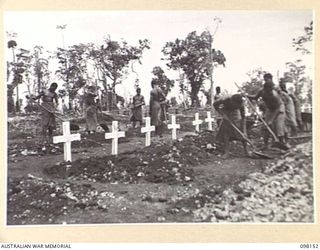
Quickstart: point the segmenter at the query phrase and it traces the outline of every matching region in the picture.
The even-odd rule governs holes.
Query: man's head
[[[58,85],[56,82],[54,82],[50,85],[50,89],[49,87],[50,91],[55,91],[57,89]]]
[[[271,92],[274,87],[274,84],[272,78],[273,80],[273,76],[270,73],[266,73],[263,77],[265,82],[264,87],[265,90]]]
[[[216,88],[216,92],[217,94],[221,93],[221,89],[218,85]]]
[[[282,91],[286,91],[286,83],[284,79],[280,79],[280,81],[279,85]]]
[[[273,77],[272,74],[268,73],[266,73],[263,77],[265,82],[272,82]]]
[[[233,103],[239,105],[240,107],[241,103],[242,105],[243,99],[241,94],[236,94],[232,96],[231,99]]]
[[[157,88],[159,85],[157,81],[158,80],[153,79],[151,82],[152,89],[153,88]]]
[[[139,96],[141,92],[141,91],[142,90],[138,87],[136,90],[136,92]]]

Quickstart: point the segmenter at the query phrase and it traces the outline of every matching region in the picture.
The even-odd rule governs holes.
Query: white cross
[[[201,120],[199,120],[199,113],[195,113],[195,119],[192,123],[196,128],[196,132],[200,132],[200,123],[201,125],[203,121]]]
[[[144,118],[146,122],[145,124],[146,126],[141,128],[141,133],[146,133],[146,140],[145,145],[148,146],[151,144],[151,132],[154,131],[155,131],[155,126],[151,126],[151,124],[150,117],[145,117],[147,118]]]
[[[117,155],[118,153],[118,139],[122,137],[125,137],[125,132],[123,131],[119,131],[118,128],[118,121],[113,121],[112,124],[112,132],[108,133],[105,133],[105,139],[112,139],[112,155]]]
[[[71,142],[77,140],[81,140],[81,138],[80,134],[70,134],[70,124],[68,120],[67,122],[63,122],[63,135],[61,136],[57,136],[53,137],[53,143],[64,143],[64,160],[66,161],[70,161],[70,163],[72,159],[71,154]]]
[[[213,130],[212,124],[214,121],[214,120],[211,116],[211,112],[209,111],[207,111],[207,118],[205,118],[205,122],[209,123],[208,124],[208,128],[209,130]]]
[[[172,124],[168,124],[168,129],[172,129],[172,139],[175,140],[177,139],[177,129],[180,129],[180,124],[176,124],[176,117],[175,115],[171,115],[171,118]]]

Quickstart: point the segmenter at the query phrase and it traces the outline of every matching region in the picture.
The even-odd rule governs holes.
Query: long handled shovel
[[[256,110],[254,106],[249,99],[242,91],[238,84],[236,82],[235,84],[241,92],[246,99],[249,104],[250,105],[252,109],[262,122],[267,129],[268,131],[272,136],[274,140],[274,146],[284,150],[288,150],[289,148],[284,144],[280,142],[278,138],[270,127],[267,123],[262,117]],[[273,117],[272,117],[271,121],[273,122],[273,121],[276,117],[278,114],[278,112],[277,111]]]
[[[244,140],[250,145],[252,149],[252,153],[257,156],[264,159],[272,159],[274,158],[270,156],[257,151],[253,143],[238,127],[230,120],[228,116],[223,113],[222,112],[223,119],[227,120],[230,124],[240,135],[243,139]]]

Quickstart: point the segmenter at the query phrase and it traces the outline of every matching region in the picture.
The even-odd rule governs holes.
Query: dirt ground
[[[108,223],[200,222],[195,213],[210,204],[221,204],[226,190],[231,189],[236,191],[236,201],[239,202],[253,196],[238,185],[244,181],[252,174],[263,172],[271,164],[279,160],[287,152],[271,149],[267,153],[275,158],[273,160],[246,158],[239,142],[233,143],[231,149],[232,155],[226,160],[221,158],[220,146],[215,140],[215,132],[204,131],[199,136],[193,132],[191,125],[192,115],[186,116],[180,115],[181,130],[178,134],[179,140],[173,143],[168,130],[162,138],[152,137],[152,146],[144,147],[144,138],[136,129],[128,128],[126,138],[120,140],[118,156],[111,156],[111,142],[105,140],[103,132],[89,135],[80,130],[82,141],[72,143],[72,163],[67,164],[63,162],[63,146],[43,144],[37,135],[39,130],[25,121],[13,123],[8,126],[8,172],[7,225],[36,224],[83,224]],[[215,210],[215,220],[210,216],[203,217],[200,221],[223,221],[227,218]],[[307,137],[305,139],[291,140],[293,145],[305,143],[312,139]],[[255,138],[256,143],[260,143],[259,138]],[[30,122],[36,124],[36,118]],[[238,219],[239,223],[246,220]],[[305,158],[312,162],[312,158]]]

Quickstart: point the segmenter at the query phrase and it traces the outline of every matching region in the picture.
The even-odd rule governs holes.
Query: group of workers
[[[297,97],[287,92],[285,82],[280,80],[279,87],[275,86],[271,73],[264,74],[264,84],[257,94],[252,96],[246,94],[240,93],[232,95],[221,95],[221,88],[217,87],[213,105],[217,113],[218,124],[219,130],[217,134],[217,140],[223,141],[224,149],[223,158],[227,158],[229,154],[229,142],[232,140],[238,140],[242,141],[246,155],[250,155],[246,141],[242,135],[247,133],[246,126],[245,99],[248,101],[262,99],[264,104],[262,109],[264,114],[264,118],[267,124],[274,132],[282,144],[288,146],[288,137],[289,133],[296,134],[299,126],[301,129],[301,116]],[[37,96],[32,99],[36,100],[42,97],[42,134],[51,138],[55,127],[55,107],[58,103],[58,97],[55,91],[58,87],[57,83],[52,83],[49,89],[43,91]],[[149,114],[151,118],[151,124],[156,127],[155,134],[161,138],[164,126],[164,120],[166,120],[166,111],[165,106],[166,102],[166,98],[157,81],[151,81],[152,90],[150,92]],[[85,97],[85,106],[86,128],[88,133],[96,131],[97,125],[97,106],[95,100],[97,96],[94,87],[88,87]],[[146,104],[140,88],[136,88],[136,94],[132,100],[131,108],[132,114],[130,120],[132,123],[133,127],[141,126],[143,114],[142,107]],[[269,133],[266,129],[264,133],[264,148],[268,148]]]

